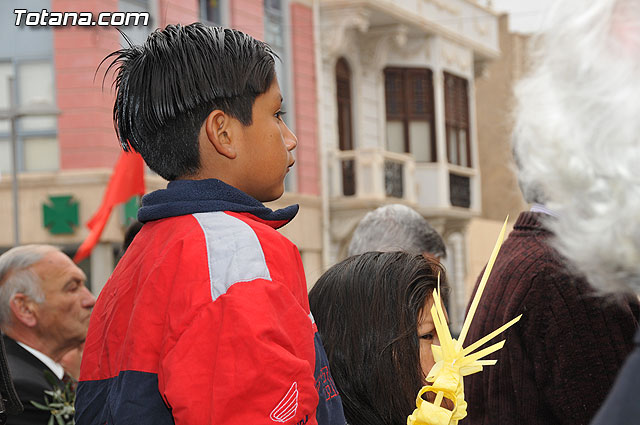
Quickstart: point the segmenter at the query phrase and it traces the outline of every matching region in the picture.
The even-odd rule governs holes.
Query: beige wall
[[[73,249],[83,242],[89,232],[86,224],[101,204],[112,170],[104,168],[88,170],[70,170],[47,173],[22,173],[19,177],[19,194],[18,198],[19,212],[20,244],[48,244]],[[122,206],[117,206],[112,212],[100,240],[92,252],[90,259],[91,279],[90,285],[93,292],[97,295],[113,270],[114,264],[114,248],[122,243],[125,226]],[[71,234],[53,235],[43,225],[43,204],[49,202],[49,196],[69,195],[79,203],[79,224]],[[0,248],[8,248],[14,246],[13,225],[14,208],[11,179],[4,176],[0,183],[0,218],[4,231],[0,233]],[[166,186],[166,182],[156,175],[147,175],[145,180],[147,192]]]
[[[300,205],[300,209],[296,217],[279,231],[296,245],[301,253],[307,281],[307,286],[309,290],[324,271],[322,268],[322,214],[320,197],[312,195],[306,195],[295,193],[286,193],[277,201],[266,204],[269,208],[274,209],[282,208],[296,203]]]
[[[37,243],[60,245],[76,245],[81,243],[88,234],[86,223],[99,207],[112,171],[108,169],[95,169],[90,171],[84,170],[63,171],[48,173],[24,173],[19,176],[19,195],[18,200],[19,212],[20,244]],[[75,228],[73,234],[63,235],[52,235],[43,225],[43,203],[48,203],[49,196],[71,195],[75,201],[79,201],[79,226]],[[3,178],[0,182],[0,220],[3,224],[4,232],[0,232],[0,246],[6,247],[13,246],[13,204],[11,182],[11,178]],[[122,241],[123,230],[121,221],[122,213],[118,206],[112,214],[102,236],[101,241],[118,243]],[[147,190],[154,190],[162,180],[156,177],[148,177],[147,182]]]
[[[488,65],[482,76],[476,79],[476,94],[478,133],[478,144],[482,194],[482,212],[480,217],[472,219],[468,228],[468,271],[466,283],[467,300],[477,279],[486,264],[505,218],[509,216],[508,233],[512,228],[513,224],[521,211],[528,209],[518,186],[511,150],[511,141],[513,109],[514,100],[513,95],[514,85],[527,69],[527,50],[528,36],[508,33],[508,15],[501,15],[499,21],[501,57]]]
[[[472,293],[473,288],[477,280],[485,266],[491,254],[492,250],[499,235],[503,222],[481,218],[475,218],[470,223],[467,232],[467,236],[469,253],[467,257],[469,270],[465,284],[466,295],[468,300]],[[505,238],[511,231],[516,218],[510,216],[506,231]]]
[[[503,221],[507,214],[513,217],[526,207],[518,186],[511,150],[511,139],[513,104],[513,86],[522,74],[526,64],[526,36],[508,33],[508,15],[501,15],[499,23],[500,31],[500,45],[503,56],[488,65],[482,77],[476,79],[476,91],[479,157],[482,195],[482,217],[491,220]]]
[[[79,170],[50,173],[24,173],[19,176],[19,196],[20,244],[37,243],[65,246],[80,245],[88,234],[87,222],[99,207],[112,171],[108,169]],[[282,233],[295,243],[300,249],[306,273],[307,283],[309,288],[322,273],[321,204],[318,196],[285,193],[281,199],[268,205],[272,209],[280,208],[296,203],[300,204],[300,211],[295,219],[282,229]],[[114,209],[101,237],[100,242],[93,251],[91,260],[92,280],[91,285],[96,293],[103,286],[114,267],[113,260],[112,244],[121,244],[125,227],[122,221],[123,216],[122,207],[118,206]],[[53,235],[43,226],[42,207],[50,195],[72,195],[75,200],[79,202],[79,225],[70,235]],[[11,179],[4,176],[0,182],[0,223],[3,223],[3,232],[0,232],[0,247],[8,248],[13,246],[13,204],[11,188]],[[147,175],[145,180],[147,193],[166,187],[166,181],[155,175]]]

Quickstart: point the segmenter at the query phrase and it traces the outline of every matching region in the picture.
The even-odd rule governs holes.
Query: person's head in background
[[[430,344],[439,342],[430,312],[433,301],[432,293],[437,286],[439,274],[441,288],[448,289],[443,267],[435,259],[399,251],[395,252],[370,252],[350,257],[331,268],[319,278],[309,294],[310,306],[326,351],[334,380],[342,399],[346,417],[349,425],[405,424],[407,415],[414,409],[416,392],[425,384],[425,379],[434,363]]]
[[[354,231],[348,250],[348,256],[360,254],[372,251],[403,251],[416,254],[427,254],[442,260],[446,258],[446,247],[442,238],[419,213],[407,206],[400,204],[390,204],[379,208],[366,214]]]
[[[48,245],[26,245],[12,248],[0,256],[0,327],[5,335],[38,351],[58,362],[66,352],[80,346],[86,338],[90,316],[96,299],[85,285],[86,277],[83,271],[75,265],[71,259],[56,247]]]
[[[637,0],[568,0],[555,3],[550,28],[537,40],[532,70],[516,87],[517,112],[514,135],[514,150],[520,161],[520,179],[525,187],[533,186],[544,193],[547,206],[557,213],[557,219],[549,220],[548,225],[556,236],[555,246],[595,286],[606,291],[628,289],[640,292],[640,143],[640,5]]]

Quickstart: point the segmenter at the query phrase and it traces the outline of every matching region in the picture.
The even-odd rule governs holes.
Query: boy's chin
[[[284,185],[276,190],[273,190],[268,193],[266,193],[266,192],[259,197],[255,198],[259,201],[264,203],[265,202],[269,202],[274,201],[278,199],[283,195],[284,191]]]

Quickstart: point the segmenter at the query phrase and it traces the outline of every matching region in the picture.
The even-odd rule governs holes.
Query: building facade
[[[276,67],[285,102],[287,124],[297,133],[296,165],[287,178],[285,196],[269,205],[274,209],[297,202],[301,207],[298,217],[281,231],[299,246],[310,286],[326,268],[343,258],[355,226],[367,212],[387,203],[405,203],[420,212],[444,236],[448,249],[447,268],[454,291],[449,305],[453,328],[461,324],[468,295],[464,283],[470,280],[470,224],[492,200],[484,199],[482,139],[478,134],[488,108],[495,107],[479,101],[478,79],[500,55],[499,18],[489,7],[472,0],[98,0],[25,0],[19,4],[30,11],[91,12],[144,12],[150,15],[150,24],[121,27],[133,44],[142,42],[153,28],[198,21],[237,28],[269,43],[281,58]],[[127,42],[113,27],[32,27],[15,25],[14,5],[0,2],[0,39],[10,41],[0,44],[0,110],[34,114],[16,119],[17,203],[12,196],[12,147],[10,121],[0,119],[0,219],[5,223],[0,236],[0,251],[19,243],[54,243],[72,255],[88,233],[85,224],[98,207],[120,150],[112,123],[112,75],[104,76],[104,67],[95,73],[101,60]],[[81,265],[89,275],[92,289],[97,294],[113,269],[126,225],[136,212],[136,199],[114,211],[92,256]],[[164,187],[166,182],[149,171],[146,176],[147,192]],[[17,210],[18,232],[13,226]]]
[[[480,215],[482,202],[477,133],[475,78],[484,71],[486,64],[499,56],[498,17],[492,10],[474,1],[466,0],[365,0],[361,1],[319,0],[319,29],[321,34],[317,57],[321,57],[319,80],[322,103],[319,113],[319,136],[324,154],[326,171],[323,186],[327,191],[329,207],[324,218],[330,231],[325,240],[330,263],[343,258],[352,233],[360,219],[369,211],[387,203],[403,203],[417,210],[442,234],[448,247],[447,270],[453,291],[449,304],[449,314],[454,329],[461,326],[467,299],[468,226],[473,217]]]
[[[287,177],[287,192],[279,204],[300,203],[302,212],[284,232],[299,246],[303,259],[311,270],[320,271],[322,251],[320,221],[320,197],[317,137],[315,74],[312,7],[308,2],[293,0],[110,0],[26,0],[19,2],[2,1],[0,7],[0,113],[4,119],[0,120],[0,221],[4,224],[0,236],[0,253],[15,244],[40,243],[55,244],[72,256],[88,233],[85,224],[98,208],[120,150],[112,122],[113,94],[111,87],[113,76],[108,74],[104,80],[105,66],[96,71],[103,58],[127,43],[114,26],[28,26],[25,15],[21,25],[16,26],[14,8],[21,7],[30,12],[91,12],[95,17],[100,13],[141,12],[150,14],[149,24],[120,27],[133,43],[142,43],[153,29],[170,24],[187,24],[197,21],[237,28],[270,43],[282,60],[277,65],[278,78],[284,93],[288,124],[298,135],[297,169]],[[137,199],[115,209],[92,256],[80,264],[88,275],[92,291],[97,294],[113,270],[126,226],[136,214]],[[145,178],[147,191],[163,188],[167,182],[149,171]],[[12,192],[13,153],[12,132],[16,142],[17,197]],[[17,114],[14,131],[8,118]]]
[[[500,229],[506,217],[509,216],[509,225],[512,226],[521,211],[527,210],[528,206],[524,200],[518,184],[515,165],[512,155],[511,135],[513,130],[514,102],[513,90],[516,83],[526,72],[528,68],[530,35],[509,32],[509,16],[504,14],[499,17],[499,37],[501,56],[486,67],[485,72],[476,79],[479,163],[481,174],[482,212],[480,216],[473,218],[469,226],[469,273],[467,279],[467,293],[471,292],[477,278],[486,264]]]

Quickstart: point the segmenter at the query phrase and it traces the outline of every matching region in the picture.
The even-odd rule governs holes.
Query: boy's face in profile
[[[284,178],[295,161],[291,152],[297,145],[297,138],[282,120],[282,97],[279,85],[275,77],[273,82],[268,90],[255,99],[252,109],[252,124],[248,126],[243,126],[240,143],[238,145],[238,172],[241,178],[237,188],[243,191],[261,202],[271,201],[279,198],[284,193]]]

